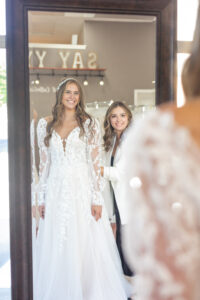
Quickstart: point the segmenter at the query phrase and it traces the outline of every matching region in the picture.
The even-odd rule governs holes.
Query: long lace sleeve
[[[33,206],[36,205],[36,201],[37,187],[37,174],[35,162],[35,123],[34,125],[35,121],[33,120],[32,119],[30,126],[30,137],[31,155],[31,163],[32,175],[31,192],[32,204]]]
[[[124,148],[125,166],[127,177],[127,196],[129,200],[129,210],[130,221],[125,234],[125,239],[128,245],[127,253],[133,268],[136,272],[136,287],[138,300],[195,300],[200,299],[200,292],[198,279],[200,275],[200,187],[200,175],[199,171],[200,159],[199,149],[194,143],[186,129],[179,127],[175,124],[171,114],[157,113],[153,116],[149,117],[134,130],[130,132]]]
[[[48,177],[50,164],[50,158],[49,149],[44,143],[44,139],[46,135],[46,129],[47,123],[45,119],[40,119],[39,123],[38,121],[37,133],[39,150],[40,159],[39,170],[39,175],[38,194],[38,204],[40,205],[45,203],[46,183]]]
[[[103,187],[103,179],[100,173],[101,159],[102,155],[101,154],[102,143],[101,132],[99,121],[95,119],[96,120],[93,120],[92,128],[91,130],[88,126],[87,131],[87,149],[88,161],[90,169],[91,174],[92,194],[92,204],[97,205],[102,205],[103,201],[102,193]]]

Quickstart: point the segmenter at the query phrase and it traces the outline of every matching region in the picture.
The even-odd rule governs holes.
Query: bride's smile
[[[77,87],[74,83],[68,83],[63,94],[62,102],[66,109],[69,110],[74,110],[76,107],[79,101],[80,96],[79,91]]]

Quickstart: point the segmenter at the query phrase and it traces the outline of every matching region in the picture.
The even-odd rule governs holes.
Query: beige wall
[[[98,86],[98,77],[88,77],[89,85],[84,88],[86,102],[96,101],[119,100],[125,101],[129,104],[133,104],[133,97],[134,89],[150,89],[154,87],[151,81],[155,80],[155,64],[156,40],[155,23],[142,23],[90,22],[85,22],[84,31],[84,43],[88,45],[87,51],[80,50],[86,67],[87,56],[88,52],[92,51],[97,52],[99,68],[106,68],[104,81],[105,83],[104,87]],[[36,77],[31,75],[30,83],[31,111],[33,107],[38,111],[38,117],[50,114],[52,106],[55,102],[55,88],[63,76],[40,76],[40,85],[36,86],[31,85],[32,80]],[[44,61],[45,66],[53,67],[61,67],[62,63],[57,50],[53,49],[43,49],[48,51]],[[71,67],[73,59],[73,51],[70,52],[69,63],[68,67]],[[33,54],[32,64],[37,67],[38,61]],[[81,82],[84,78],[78,78]]]
[[[134,89],[148,89],[153,88],[152,81],[155,80],[155,60],[156,44],[155,23],[136,23],[96,22],[86,22],[85,31],[85,42],[88,46],[89,51],[96,51],[98,54],[99,67],[106,67],[105,78],[105,84],[103,88],[96,85],[94,79],[92,84],[86,88],[86,95],[89,102],[96,99],[101,100],[108,99],[119,100],[123,100],[133,105],[133,93]]]

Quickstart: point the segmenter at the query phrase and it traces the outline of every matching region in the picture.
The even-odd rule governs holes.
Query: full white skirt
[[[116,245],[104,206],[102,217],[97,223],[91,215],[91,195],[89,178],[88,173],[88,166],[84,163],[72,168],[52,166],[48,180],[46,199],[46,212],[44,221],[40,219],[39,230],[36,245],[34,263],[34,300],[125,300],[132,294],[132,288],[123,276],[120,260]]]

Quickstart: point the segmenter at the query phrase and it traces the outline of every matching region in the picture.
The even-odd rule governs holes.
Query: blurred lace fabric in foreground
[[[124,153],[123,167],[126,175],[129,222],[124,233],[125,242],[128,246],[127,255],[130,263],[136,272],[135,284],[137,296],[136,300],[153,300],[157,299],[174,300],[199,299],[200,291],[198,280],[200,273],[200,174],[199,170],[200,160],[199,148],[192,139],[188,130],[176,124],[172,113],[164,113],[159,111],[150,114],[145,120],[139,121],[135,127],[130,129],[123,149]]]

